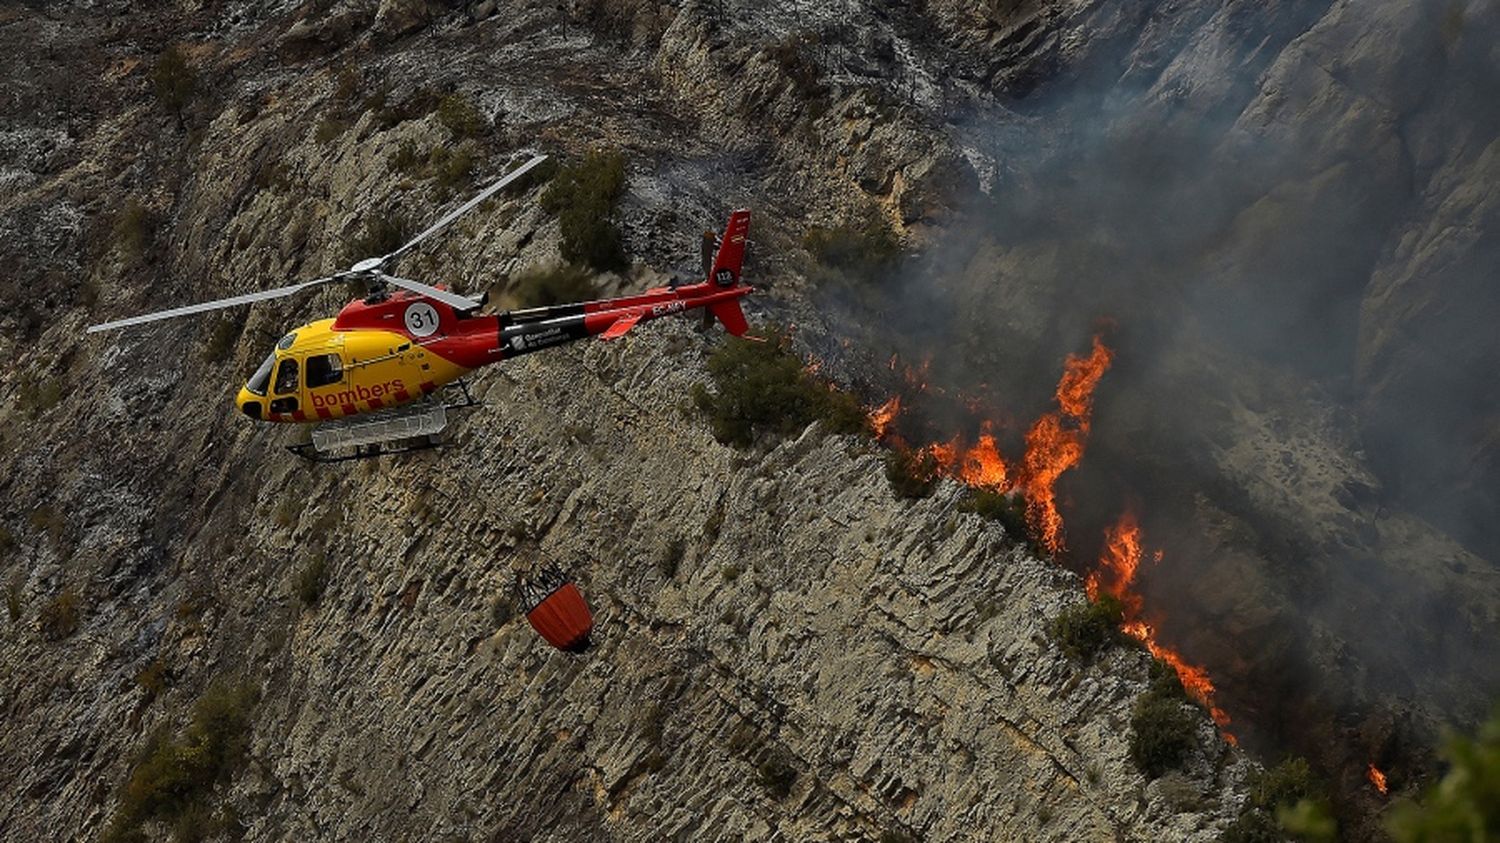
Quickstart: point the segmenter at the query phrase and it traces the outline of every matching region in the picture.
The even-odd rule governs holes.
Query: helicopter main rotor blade
[[[518,168],[505,175],[463,205],[443,217],[427,229],[394,251],[380,258],[380,266],[386,265],[433,234],[442,229],[492,195],[513,182],[547,159],[547,155],[536,155]]]
[[[210,311],[288,296],[317,285],[340,279],[348,273],[340,273],[336,275],[314,279],[283,287],[145,314],[124,319],[94,325],[86,328],[86,333],[93,333],[160,320]]]
[[[463,296],[412,280],[392,276],[382,273],[378,277],[392,284],[442,302],[458,310],[469,310],[478,306],[478,302]]]

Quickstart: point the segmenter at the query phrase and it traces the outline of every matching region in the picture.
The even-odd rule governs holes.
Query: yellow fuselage
[[[235,403],[247,416],[272,421],[309,422],[337,418],[400,405],[419,399],[471,371],[427,349],[409,337],[393,331],[363,328],[349,331],[333,331],[334,319],[324,319],[296,329],[278,342],[274,352],[239,393]]]

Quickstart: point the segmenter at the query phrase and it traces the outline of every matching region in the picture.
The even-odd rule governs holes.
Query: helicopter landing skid
[[[450,401],[425,401],[411,405],[368,413],[347,419],[321,423],[313,429],[310,441],[288,446],[288,450],[307,461],[317,463],[334,463],[438,448],[445,444],[440,435],[447,429],[447,411],[472,407],[483,403],[473,399],[466,382],[461,380],[454,383],[461,393],[461,399]]]

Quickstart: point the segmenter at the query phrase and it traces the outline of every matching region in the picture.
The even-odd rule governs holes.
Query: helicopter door
[[[287,414],[295,412],[299,409],[298,395],[300,387],[300,363],[297,358],[288,356],[282,359],[277,367],[273,385],[273,398],[269,407],[272,413]]]

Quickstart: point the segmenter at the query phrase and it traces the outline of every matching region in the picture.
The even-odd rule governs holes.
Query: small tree
[[[183,111],[194,93],[197,83],[197,76],[188,63],[184,51],[176,44],[165,49],[158,57],[151,74],[153,90],[157,98],[177,119],[179,126],[183,125]]]

